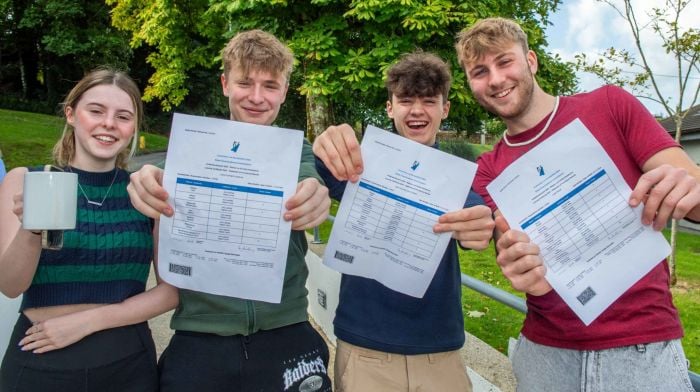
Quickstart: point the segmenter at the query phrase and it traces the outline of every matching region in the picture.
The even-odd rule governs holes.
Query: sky
[[[549,52],[558,54],[566,61],[574,61],[575,53],[585,53],[590,58],[596,58],[608,48],[627,49],[639,59],[629,24],[609,5],[595,0],[564,0],[557,11],[550,19],[552,25],[547,28],[547,39],[549,43]],[[660,85],[661,92],[668,97],[672,97],[671,102],[675,105],[679,96],[678,83],[676,64],[672,56],[666,54],[661,45],[661,41],[649,27],[641,33],[641,41],[652,69]],[[700,0],[691,0],[681,17],[680,24],[682,28],[700,28]],[[640,25],[644,25],[649,20],[647,13],[653,6],[662,7],[665,0],[633,0],[632,5]],[[591,74],[578,73],[580,91],[590,91],[603,84],[602,80]],[[668,116],[661,104],[645,99],[640,100],[654,115]],[[693,92],[700,81],[700,73],[695,71],[689,85],[693,86]],[[684,106],[688,106],[692,97],[687,93]],[[623,1],[615,1],[619,6]]]

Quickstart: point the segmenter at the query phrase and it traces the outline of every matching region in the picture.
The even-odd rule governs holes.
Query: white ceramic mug
[[[70,230],[76,228],[77,202],[77,193],[78,177],[76,173],[42,171],[26,172],[24,178],[22,228],[29,230]]]

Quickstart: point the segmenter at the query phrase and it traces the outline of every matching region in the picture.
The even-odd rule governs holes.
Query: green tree
[[[558,6],[559,0],[487,0],[479,2],[447,0],[218,0],[189,2],[166,0],[106,0],[114,6],[113,24],[132,33],[132,46],[149,45],[153,50],[148,60],[155,70],[146,89],[145,100],[157,99],[166,110],[182,104],[191,92],[190,83],[193,70],[207,70],[219,73],[219,51],[230,37],[245,29],[260,28],[273,33],[289,44],[296,56],[297,64],[290,88],[295,90],[304,99],[303,106],[293,108],[306,113],[306,126],[310,140],[332,123],[343,121],[363,124],[385,118],[383,111],[386,94],[382,84],[385,69],[402,54],[419,48],[436,53],[449,61],[452,65],[455,82],[450,97],[453,103],[450,119],[446,123],[450,128],[464,130],[477,129],[485,114],[467,90],[464,75],[457,65],[453,45],[456,33],[478,19],[497,14],[518,19],[531,37],[531,44],[541,58],[542,70],[540,77],[544,86],[554,93],[572,92],[576,86],[572,67],[543,51],[546,44],[543,29],[549,14]]]
[[[128,36],[112,27],[109,13],[110,9],[103,1],[79,0],[0,0],[0,7],[5,16],[0,26],[4,37],[9,37],[7,41],[3,40],[2,48],[14,66],[5,68],[8,72],[1,75],[4,80],[21,79],[22,87],[23,98],[42,98],[53,104],[57,102],[71,85],[88,70],[99,65],[111,65],[127,69],[132,52],[128,46]]]
[[[675,141],[680,142],[683,121],[688,111],[697,102],[700,91],[700,83],[691,74],[700,71],[700,30],[694,27],[684,28],[680,25],[679,20],[692,0],[666,0],[663,6],[649,9],[646,13],[650,19],[648,23],[639,24],[637,12],[632,6],[630,0],[624,0],[620,3],[608,0],[599,0],[609,5],[626,21],[634,40],[637,56],[624,49],[609,48],[596,60],[589,59],[584,53],[576,56],[578,69],[595,74],[608,83],[630,87],[637,96],[660,103],[668,116],[675,121]],[[661,90],[657,75],[648,59],[648,48],[643,44],[641,36],[645,29],[649,29],[661,40],[663,49],[673,58],[676,70],[674,78],[677,82],[677,90],[670,97]],[[670,241],[672,252],[668,260],[671,276],[671,286],[676,284],[675,254],[677,231],[677,220],[672,220]]]

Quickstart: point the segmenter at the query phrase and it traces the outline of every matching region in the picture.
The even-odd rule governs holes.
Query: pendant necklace
[[[93,201],[88,198],[86,193],[82,187],[79,181],[78,182],[78,187],[81,192],[86,200],[88,204],[97,206],[98,208],[102,206],[108,196],[109,195],[113,185],[119,172],[117,168],[115,168],[115,173],[109,187],[104,196],[101,202]],[[72,170],[69,165],[68,168],[67,166],[68,171],[72,173]]]
[[[532,138],[528,140],[522,142],[514,143],[510,142],[507,138],[507,128],[504,132],[502,138],[506,145],[513,147],[517,147],[527,145],[535,141],[541,137],[548,129],[552,121],[555,116],[558,109],[560,98],[558,95],[555,100],[554,107],[549,117],[542,130],[536,135]]]

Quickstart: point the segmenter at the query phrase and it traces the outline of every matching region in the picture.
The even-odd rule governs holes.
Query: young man
[[[179,305],[173,316],[170,326],[177,331],[160,359],[161,391],[292,391],[331,391],[331,384],[326,372],[329,356],[325,342],[307,320],[307,291],[304,284],[309,273],[304,261],[307,245],[303,230],[316,226],[326,219],[330,201],[317,173],[310,145],[305,141],[302,157],[297,191],[286,203],[285,219],[293,221],[281,303],[275,304],[214,295],[181,289]],[[224,95],[228,97],[231,119],[261,125],[272,125],[286,96],[293,60],[291,51],[275,37],[259,29],[237,34],[222,51],[224,67],[221,83]],[[173,210],[167,203],[167,193],[162,187],[162,170],[149,165],[132,175],[129,191],[134,207],[156,219],[161,212],[171,217]]]
[[[498,263],[514,288],[527,294],[528,313],[512,359],[519,391],[692,391],[680,339],[683,334],[678,315],[671,298],[668,267],[665,260],[629,289],[591,324],[586,327],[544,279],[545,269],[538,247],[522,232],[509,229],[485,187],[511,163],[576,118],[580,119],[609,155],[633,191],[628,204],[635,208],[644,200],[642,222],[658,230],[664,227],[668,217],[700,219],[700,172],[696,166],[638,101],[619,87],[608,86],[586,93],[565,97],[555,97],[544,92],[534,78],[538,67],[536,55],[528,49],[526,34],[514,21],[500,18],[490,18],[479,22],[460,34],[456,47],[460,63],[466,73],[471,90],[480,104],[506,122],[507,131],[491,152],[480,156],[475,188],[496,213]],[[622,264],[636,260],[620,260]]]
[[[339,301],[334,324],[337,341],[334,378],[336,391],[471,391],[471,384],[459,352],[465,340],[461,300],[461,279],[456,240],[465,248],[483,249],[488,246],[494,225],[490,210],[476,194],[471,193],[463,209],[444,214],[434,228],[435,232],[453,232],[453,237],[423,298],[415,298],[392,290],[372,279],[347,275],[342,275]],[[389,68],[386,83],[389,99],[386,104],[387,113],[400,135],[425,145],[437,148],[436,135],[442,120],[447,117],[450,105],[448,97],[452,77],[447,64],[433,54],[418,52],[406,56]],[[351,127],[345,124],[329,128],[314,141],[314,152],[318,158],[318,170],[328,185],[333,199],[340,200],[348,180],[356,182],[363,167],[359,144]]]

